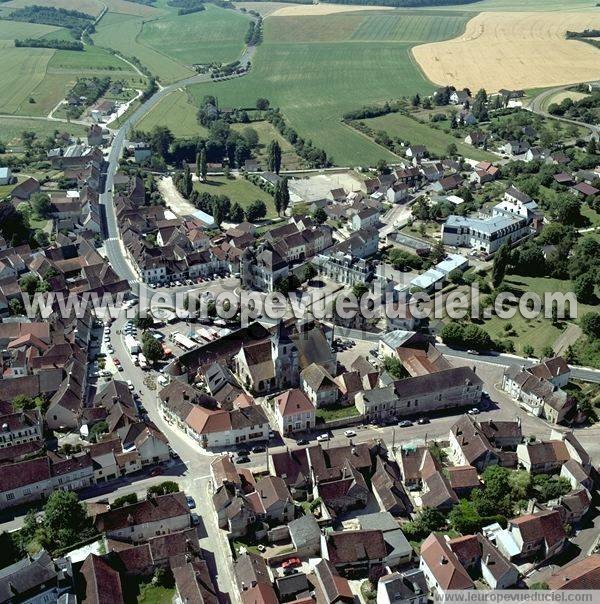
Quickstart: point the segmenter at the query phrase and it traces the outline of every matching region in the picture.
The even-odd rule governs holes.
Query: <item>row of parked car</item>
[[[228,278],[232,276],[230,272],[224,272],[220,273],[216,273],[202,277],[175,280],[159,283],[149,283],[150,288],[155,289],[159,287],[164,287],[169,288],[174,287],[191,286],[209,281],[213,281],[219,279]],[[239,277],[238,272],[233,276]]]

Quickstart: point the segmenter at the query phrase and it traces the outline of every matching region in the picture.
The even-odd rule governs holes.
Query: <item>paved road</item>
[[[564,91],[573,86],[573,84],[570,84],[549,89],[542,92],[533,99],[527,107],[527,109],[535,113],[546,117],[550,117],[562,121],[587,128],[596,139],[600,139],[600,126],[566,118],[559,116],[549,114],[544,108],[544,104],[553,96],[558,93]],[[591,82],[590,83],[596,84],[599,82]]]

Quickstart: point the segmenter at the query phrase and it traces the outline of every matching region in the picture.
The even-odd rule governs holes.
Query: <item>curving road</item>
[[[126,256],[120,237],[113,200],[112,188],[114,176],[118,170],[119,160],[122,154],[124,142],[131,127],[139,121],[164,98],[170,93],[181,87],[185,87],[193,84],[211,81],[210,75],[205,74],[198,74],[163,87],[136,109],[134,113],[125,120],[119,129],[113,132],[113,140],[107,160],[108,166],[106,171],[105,192],[100,195],[100,202],[104,206],[106,221],[105,248],[108,259],[112,267],[120,277],[129,281],[132,287],[146,288],[143,284],[138,282],[138,277]],[[245,47],[240,57],[240,65],[247,69],[256,51],[256,46]],[[243,77],[243,73],[236,77]]]
[[[543,108],[545,103],[553,96],[558,93],[565,91],[575,84],[569,84],[548,89],[537,95],[530,103],[527,108],[529,110],[541,116],[548,117],[579,126],[587,128],[591,132],[590,136],[600,140],[600,126],[566,118],[550,114]],[[600,82],[587,82],[591,84],[597,84]]]

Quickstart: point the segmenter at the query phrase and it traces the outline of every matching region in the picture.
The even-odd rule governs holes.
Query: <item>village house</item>
[[[517,445],[517,455],[519,464],[530,473],[535,474],[546,474],[558,472],[561,468],[563,464],[569,460],[570,456],[565,443],[559,440],[551,440],[549,441],[542,441],[530,442],[523,444]]]
[[[330,562],[335,569],[343,575],[346,573],[367,572],[374,566],[379,566],[387,563],[387,557],[391,549],[385,541],[382,530],[357,530],[353,531],[329,532],[321,537],[321,556]]]
[[[317,363],[313,363],[300,373],[300,384],[303,392],[305,393],[309,400],[316,408],[334,405],[337,401],[340,395],[340,389],[333,376],[323,367]]]
[[[411,569],[402,571],[390,573],[380,578],[377,585],[377,604],[427,604],[429,597],[429,589],[426,582],[424,574],[420,569]]]
[[[568,590],[591,589],[596,590],[600,589],[600,554],[596,553],[563,566],[552,573],[546,581],[550,590]]]
[[[481,431],[471,416],[464,414],[451,428],[449,434],[449,439],[452,455],[457,465],[472,466],[481,474],[490,465],[494,465],[498,464],[499,460],[491,444],[485,435]]]
[[[110,538],[133,543],[143,542],[153,537],[187,529],[191,526],[191,518],[185,495],[182,491],[172,494],[149,497],[145,500],[98,514],[95,518],[96,529]]]
[[[316,413],[315,407],[309,398],[300,389],[291,389],[277,397],[274,406],[276,420],[279,431],[282,435],[292,433],[297,431],[310,430],[315,427]]]

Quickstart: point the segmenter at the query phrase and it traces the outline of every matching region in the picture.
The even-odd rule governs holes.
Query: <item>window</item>
[[[9,500],[13,500],[15,497],[14,493],[11,492],[6,494],[6,499]]]

